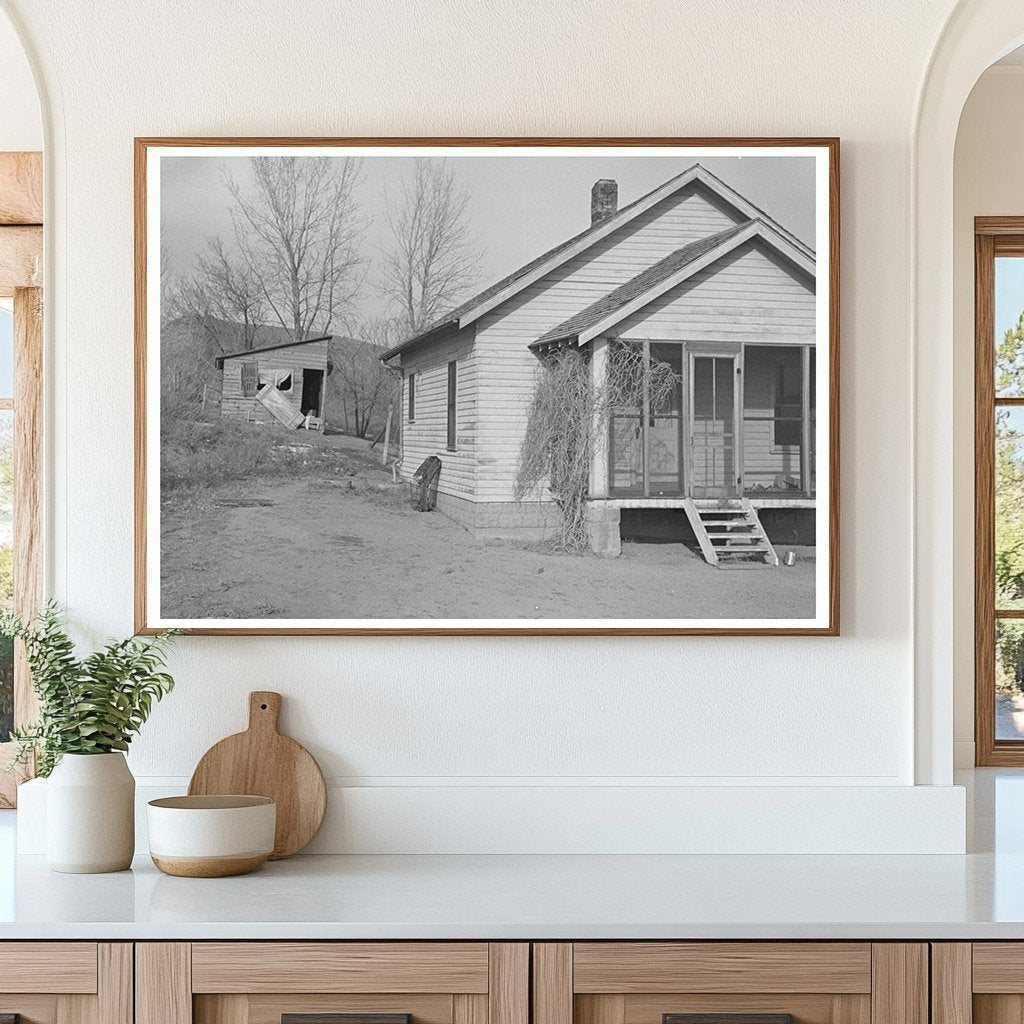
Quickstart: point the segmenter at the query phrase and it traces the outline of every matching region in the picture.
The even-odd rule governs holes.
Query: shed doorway
[[[319,369],[304,369],[302,375],[302,386],[300,410],[303,415],[310,414],[317,417],[321,417],[322,413],[321,409],[323,393],[324,371]]]

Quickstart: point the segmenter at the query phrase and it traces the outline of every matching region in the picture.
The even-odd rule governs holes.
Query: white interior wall
[[[37,90],[25,51],[17,35],[6,18],[0,16],[0,151],[39,151],[42,147],[42,129]]]
[[[180,641],[173,668],[180,684],[133,749],[132,768],[149,782],[178,784],[210,741],[240,726],[248,688],[280,688],[289,700],[284,725],[310,745],[335,785],[381,808],[399,790],[427,805],[482,787],[502,806],[501,788],[512,784],[539,808],[547,788],[590,802],[590,787],[630,783],[658,789],[771,786],[772,807],[812,821],[808,790],[834,786],[831,801],[860,800],[869,786],[877,833],[890,832],[883,787],[907,789],[914,780],[914,707],[910,381],[909,138],[917,90],[947,3],[832,5],[778,0],[760,5],[755,20],[743,0],[724,0],[705,20],[666,0],[610,6],[597,2],[540,7],[525,0],[483,9],[448,1],[398,4],[299,2],[283,23],[273,2],[156,5],[143,8],[123,0],[102,5],[21,0],[7,4],[42,70],[54,133],[48,196],[48,308],[53,409],[49,420],[53,553],[52,586],[87,640],[131,631],[132,367],[131,138],[136,135],[546,134],[839,135],[843,141],[843,515],[842,638],[483,639],[191,638]],[[956,797],[929,812],[955,847],[963,809]],[[514,844],[515,819],[494,817],[498,843]],[[699,812],[714,819],[714,800]]]
[[[1019,169],[1024,165],[1024,64],[1009,63],[988,69],[978,80],[963,110],[956,142],[954,170],[955,205],[954,210],[954,392],[953,415],[954,457],[954,575],[954,713],[956,767],[974,765],[974,630],[973,626],[974,514],[974,217],[986,215],[1024,215],[1024,196]]]

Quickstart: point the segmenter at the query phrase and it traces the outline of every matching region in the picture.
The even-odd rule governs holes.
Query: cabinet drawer
[[[358,993],[362,992],[445,993],[488,993],[489,952],[487,943],[198,943],[192,945],[192,984],[194,993]]]
[[[575,993],[656,993],[660,992],[715,993],[871,993],[871,947],[868,943],[576,943],[573,949],[573,984]]]
[[[524,943],[434,942],[373,943],[315,942],[207,942],[199,943],[142,943],[136,947],[137,1024],[440,1024],[529,1024],[529,946]]]
[[[92,994],[97,992],[98,975],[97,944],[86,942],[0,942],[0,993],[43,993]]]
[[[922,943],[875,944],[860,942],[590,942],[586,943],[539,943],[534,946],[534,1024],[928,1024],[928,948]]]

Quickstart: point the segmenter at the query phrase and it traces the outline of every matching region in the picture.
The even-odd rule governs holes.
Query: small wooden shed
[[[329,345],[332,336],[286,342],[226,354],[216,358],[215,364],[221,375],[221,417],[267,423],[279,421],[282,417],[271,409],[289,411],[300,423],[308,414],[322,425],[326,390],[326,379],[334,369],[329,359]],[[274,389],[273,402],[261,400],[261,392],[263,388]],[[268,397],[268,391],[262,391],[263,398]]]

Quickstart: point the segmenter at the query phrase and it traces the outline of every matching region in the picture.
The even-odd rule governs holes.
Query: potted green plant
[[[134,735],[149,717],[154,703],[173,689],[173,678],[163,670],[173,630],[148,639],[135,637],[113,642],[84,657],[78,657],[57,605],[51,602],[36,619],[24,623],[13,611],[0,612],[0,634],[22,641],[41,712],[37,721],[12,733],[17,749],[14,765],[35,757],[38,776],[47,777],[47,858],[52,870],[80,873],[124,870],[129,867],[134,853],[134,781],[124,756]]]

